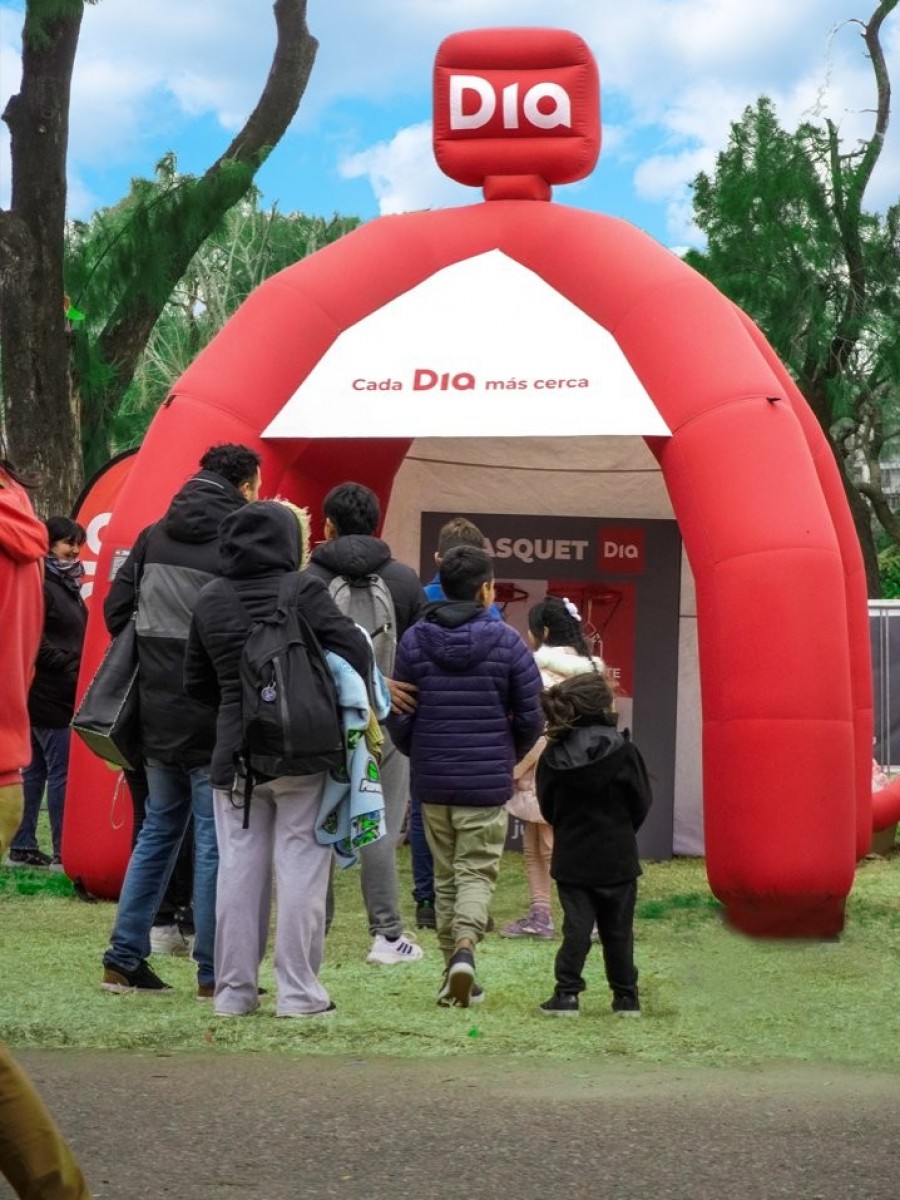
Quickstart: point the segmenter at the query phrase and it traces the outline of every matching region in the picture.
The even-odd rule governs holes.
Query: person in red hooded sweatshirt
[[[27,494],[11,464],[0,457],[0,626],[4,630],[0,643],[0,859],[23,818],[22,770],[31,760],[30,728],[27,701],[43,625],[43,594],[42,561],[48,549],[46,526],[36,518]],[[6,1046],[0,1042],[0,1170],[18,1196],[54,1200],[90,1200],[90,1193],[78,1164],[31,1082],[12,1058]]]

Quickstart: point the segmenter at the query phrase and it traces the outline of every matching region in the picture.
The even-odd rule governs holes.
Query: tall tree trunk
[[[3,403],[5,435],[9,456],[27,473],[38,479],[36,506],[46,514],[68,512],[81,486],[83,476],[77,418],[72,400],[63,288],[63,270],[69,101],[72,73],[83,13],[82,0],[72,0],[71,12],[41,25],[30,11],[40,6],[29,2],[23,35],[21,92],[10,98],[2,117],[10,129],[13,169],[10,211],[0,212],[0,349],[3,366]]]
[[[86,471],[93,473],[107,457],[109,427],[165,304],[197,251],[227,213],[250,189],[256,172],[290,125],[302,99],[319,45],[306,26],[307,0],[275,0],[273,7],[277,31],[277,41],[268,78],[256,106],[225,152],[197,179],[183,179],[151,216],[152,236],[130,250],[129,284],[124,288],[100,336],[93,380],[78,372],[81,355],[76,355],[76,387],[81,401]],[[146,279],[152,275],[163,283],[150,292]],[[154,261],[154,273],[142,267],[143,258]]]

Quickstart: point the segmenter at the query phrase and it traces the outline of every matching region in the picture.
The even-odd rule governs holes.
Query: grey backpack
[[[354,578],[344,575],[335,575],[329,585],[329,592],[340,610],[363,628],[369,634],[372,641],[375,661],[384,678],[392,678],[397,646],[397,625],[395,607],[391,594],[383,578],[378,573]]]

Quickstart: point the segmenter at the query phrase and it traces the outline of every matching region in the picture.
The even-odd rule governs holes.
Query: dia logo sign
[[[600,527],[598,542],[598,566],[603,572],[617,574],[643,572],[645,565],[645,553],[644,530],[638,527],[608,527]]]

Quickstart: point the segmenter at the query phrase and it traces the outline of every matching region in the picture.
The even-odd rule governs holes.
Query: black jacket
[[[143,756],[191,769],[209,764],[215,740],[215,708],[187,697],[183,685],[183,666],[191,615],[202,587],[220,573],[218,526],[223,518],[246,505],[237,489],[217,473],[202,471],[187,481],[173,499],[163,519],[144,530],[114,580],[103,607],[108,630],[114,635],[131,619],[137,590],[140,596],[137,623],[139,663],[139,695]],[[138,571],[142,554],[144,558],[143,572]]]
[[[74,713],[76,688],[87,619],[87,610],[79,591],[64,580],[48,562],[44,582],[44,626],[35,666],[35,672],[28,698],[28,711],[32,726],[39,728],[64,728],[68,726]]]
[[[333,540],[320,543],[313,551],[307,573],[318,576],[328,585],[336,575],[346,575],[353,580],[371,574],[378,574],[383,578],[393,600],[397,621],[397,635],[398,643],[404,632],[418,620],[428,601],[418,575],[409,567],[394,559],[386,542],[373,536],[352,534],[341,536]]]
[[[193,698],[217,706],[218,714],[211,776],[214,787],[231,789],[235,774],[234,757],[241,747],[241,688],[239,670],[242,648],[252,622],[275,611],[280,585],[286,573],[298,570],[301,551],[299,526],[293,512],[275,501],[250,504],[223,521],[221,531],[221,576],[203,588],[194,611],[184,668],[185,689]],[[367,680],[371,667],[371,651],[365,635],[338,609],[321,580],[307,573],[299,575],[298,605],[323,647],[341,655]],[[243,614],[229,593],[236,590],[247,614]]]
[[[608,725],[586,724],[570,731],[564,738],[548,743],[538,762],[536,774],[537,795],[542,815],[555,831],[550,874],[561,883],[592,887],[608,886],[633,879],[641,874],[635,835],[651,807],[652,795],[644,760],[627,732],[621,733]]]

